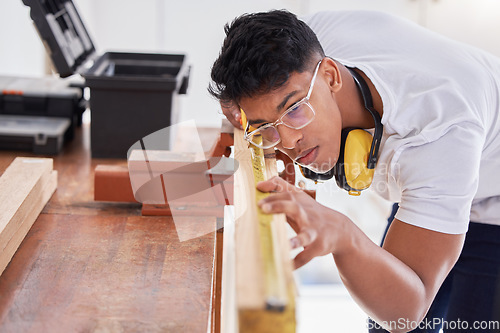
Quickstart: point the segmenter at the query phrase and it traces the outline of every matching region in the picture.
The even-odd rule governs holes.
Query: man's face
[[[326,64],[322,63],[319,68],[309,102],[315,113],[314,119],[306,126],[300,129],[294,129],[281,124],[277,127],[281,140],[275,147],[286,154],[294,161],[316,172],[322,173],[332,169],[338,159],[340,146],[341,120],[339,109],[335,97],[328,83],[328,76],[322,68]],[[266,124],[275,122],[287,109],[302,99],[307,95],[313,75],[312,70],[301,73],[295,73],[291,74],[287,83],[283,86],[268,93],[260,94],[251,98],[241,98],[240,104],[250,124],[255,128]]]

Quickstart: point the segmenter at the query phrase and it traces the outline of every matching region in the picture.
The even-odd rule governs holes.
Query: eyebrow
[[[291,92],[290,92],[277,107],[277,111],[280,112],[281,109],[285,107],[285,106],[288,102],[288,100],[296,94],[299,93],[299,90],[295,90]]]
[[[283,109],[288,102],[290,98],[300,92],[299,90],[295,90],[286,95],[282,102],[278,105],[276,109],[278,113]],[[270,122],[264,119],[256,119],[254,120],[248,120],[248,123],[251,125],[262,123],[268,123]]]
[[[252,125],[260,123],[268,123],[268,121],[263,119],[257,119],[255,120],[248,120],[248,122],[251,126]]]

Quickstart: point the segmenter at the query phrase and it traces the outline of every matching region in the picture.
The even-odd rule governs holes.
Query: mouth
[[[318,151],[318,146],[311,148],[304,151],[299,154],[295,160],[298,163],[302,165],[309,165],[314,162],[317,157]]]

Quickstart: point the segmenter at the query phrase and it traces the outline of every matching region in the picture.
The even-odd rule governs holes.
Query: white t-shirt
[[[396,218],[410,224],[444,233],[457,234],[466,232],[470,221],[500,225],[500,59],[476,48],[449,39],[419,26],[407,20],[382,13],[366,11],[343,11],[339,12],[321,12],[308,17],[304,20],[316,33],[327,55],[347,66],[359,68],[371,79],[382,99],[384,133],[372,188],[386,199],[401,203]]]

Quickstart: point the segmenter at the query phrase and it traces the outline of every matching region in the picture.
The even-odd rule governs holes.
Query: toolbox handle
[[[181,84],[179,88],[179,94],[187,94],[187,90],[189,83],[189,78],[190,74],[191,66],[188,66],[186,70],[186,72],[182,78],[182,80]]]

